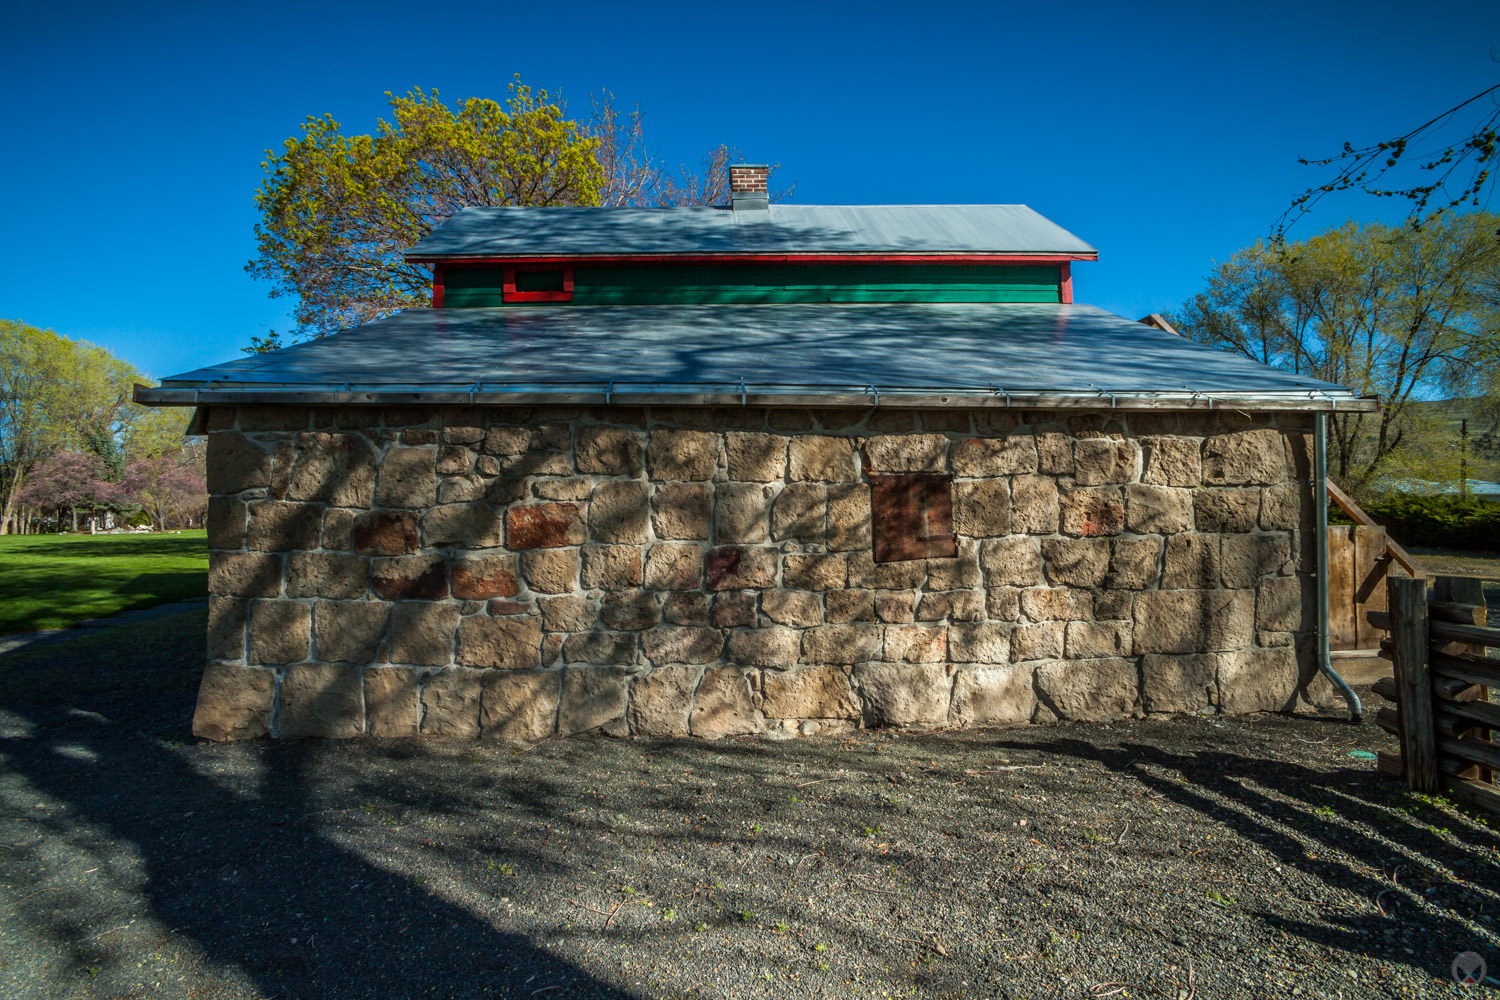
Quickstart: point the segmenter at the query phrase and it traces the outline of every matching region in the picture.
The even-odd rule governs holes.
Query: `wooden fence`
[[[1412,789],[1431,794],[1443,793],[1472,806],[1500,814],[1500,791],[1493,783],[1495,769],[1500,769],[1500,746],[1493,741],[1493,728],[1500,728],[1500,706],[1489,702],[1489,687],[1500,687],[1500,660],[1489,658],[1488,649],[1500,647],[1500,629],[1486,627],[1487,612],[1480,579],[1437,577],[1430,598],[1426,580],[1394,577],[1389,580],[1389,613],[1370,613],[1371,625],[1390,630],[1392,636],[1381,644],[1381,654],[1394,662],[1394,677],[1374,685],[1376,693],[1395,703],[1395,708],[1381,708],[1375,721],[1401,740],[1400,754],[1380,753],[1377,764],[1382,773],[1404,779]]]
[[[1406,551],[1351,498],[1331,480],[1327,482],[1329,499],[1355,521],[1354,525],[1329,525],[1327,532],[1328,556],[1329,643],[1331,650],[1344,656],[1364,657],[1375,656],[1385,631],[1371,623],[1370,613],[1387,611],[1386,581],[1397,566],[1413,577],[1423,577],[1424,573]]]

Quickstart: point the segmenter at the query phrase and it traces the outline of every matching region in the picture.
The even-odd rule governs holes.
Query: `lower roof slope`
[[[947,406],[1025,406],[1286,409],[1373,409],[1376,402],[1336,385],[1284,372],[1138,323],[1086,304],[806,304],[786,305],[558,306],[411,310],[332,337],[181,374],[136,395],[140,402],[182,405],[243,402],[325,403],[480,402],[839,404]]]

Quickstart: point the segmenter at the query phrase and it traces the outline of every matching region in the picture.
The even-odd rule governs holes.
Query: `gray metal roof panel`
[[[411,310],[338,335],[174,376],[161,384],[163,389],[271,386],[286,391],[347,386],[396,387],[420,393],[424,387],[606,387],[612,383],[650,385],[668,394],[716,386],[778,386],[817,395],[850,389],[1092,396],[1106,405],[1111,394],[1194,394],[1222,399],[1292,393],[1321,408],[1329,398],[1356,399],[1343,387],[1270,368],[1083,304],[796,304],[792,305],[551,306]]]
[[[796,253],[880,254],[885,253],[942,254],[1034,253],[1090,256],[1095,248],[1023,205],[816,206],[775,204],[766,212],[747,213],[712,207],[640,208],[578,208],[494,207],[461,209],[406,253],[407,259],[424,260],[457,257],[495,257],[681,254]]]

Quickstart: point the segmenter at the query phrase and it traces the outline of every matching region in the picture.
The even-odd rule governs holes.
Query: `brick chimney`
[[[737,212],[748,211],[768,211],[768,184],[769,166],[764,164],[733,164],[728,167],[732,204],[733,209]]]

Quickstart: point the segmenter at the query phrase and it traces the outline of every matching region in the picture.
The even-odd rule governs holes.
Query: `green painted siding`
[[[671,264],[663,265],[575,267],[574,302],[580,304],[802,303],[813,302],[1060,302],[1059,271],[1056,266],[998,265],[921,265]],[[497,267],[448,267],[445,271],[445,305],[456,308],[502,305],[502,270]]]

